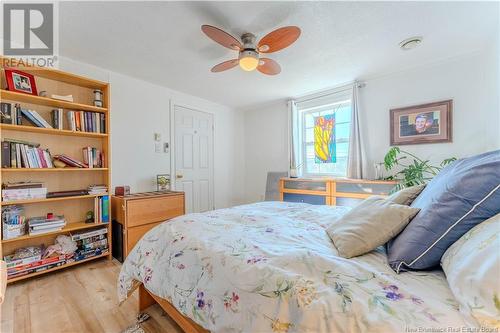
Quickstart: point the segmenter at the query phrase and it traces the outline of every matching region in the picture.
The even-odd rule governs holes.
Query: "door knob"
[[[179,179],[183,178],[183,175],[182,174],[178,174],[177,173],[176,178]]]

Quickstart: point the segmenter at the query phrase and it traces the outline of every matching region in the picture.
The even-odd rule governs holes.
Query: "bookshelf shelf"
[[[92,198],[109,195],[107,194],[98,194],[96,195],[85,195],[73,196],[69,196],[54,198],[48,198],[32,199],[24,200],[6,201],[2,201],[0,206],[27,204],[44,203],[60,201],[73,200]]]
[[[103,171],[108,171],[108,168],[80,168],[70,167],[67,167],[63,168],[2,168],[1,171],[4,172],[79,172],[84,171],[82,172]]]
[[[5,100],[11,100],[22,103],[27,103],[46,106],[67,109],[85,111],[90,111],[94,112],[107,113],[107,108],[103,108],[90,105],[53,99],[52,98],[36,96],[27,94],[9,91],[1,89],[0,92],[0,99]]]
[[[48,128],[44,128],[31,126],[18,125],[6,124],[0,124],[1,129],[25,132],[38,133],[42,134],[59,135],[65,136],[86,137],[92,137],[101,138],[108,137],[108,134],[104,133],[99,133],[78,131],[62,130]]]
[[[79,264],[94,260],[101,258],[106,257],[110,255],[109,253],[103,253],[103,254],[78,261],[73,262],[56,267],[41,271],[21,276],[14,278],[6,280],[8,284],[29,278],[40,275],[48,273],[69,267]]]
[[[94,184],[104,184],[110,190],[111,183],[110,128],[110,101],[109,97],[110,85],[106,82],[98,81],[55,69],[41,68],[33,66],[17,66],[17,60],[0,56],[0,98],[3,103],[20,104],[21,108],[35,111],[41,118],[51,124],[57,114],[65,129],[35,127],[25,113],[21,125],[12,124],[8,117],[1,118],[7,123],[0,123],[0,136],[3,142],[35,143],[40,145],[40,150],[45,150],[77,159],[88,152],[87,147],[92,147],[95,152],[99,151],[103,156],[104,163],[102,168],[78,168],[74,167],[56,168],[10,168],[7,166],[20,166],[20,162],[12,163],[13,159],[20,158],[12,154],[12,146],[2,145],[3,158],[7,158],[0,171],[0,183],[4,184],[30,181],[36,183],[41,183],[50,191],[65,191],[79,189],[85,189]],[[22,216],[27,218],[45,216],[51,213],[55,215],[63,215],[67,223],[63,229],[42,234],[24,236],[0,241],[0,260],[6,255],[13,254],[17,249],[31,246],[52,245],[58,235],[67,235],[76,230],[90,230],[101,227],[107,229],[107,239],[108,251],[101,255],[7,280],[11,283],[105,257],[112,259],[111,223],[83,223],[89,212],[99,212],[105,203],[95,198],[110,194],[90,194],[85,195],[32,199],[0,202],[2,211],[14,205],[22,205]],[[76,102],[69,102],[6,90],[6,80],[4,67],[10,67],[30,74],[34,76],[38,91],[46,91],[48,95],[72,95]],[[75,126],[70,123],[72,115],[68,111],[86,111],[104,114],[104,133],[67,130]],[[94,89],[101,90],[103,107],[93,106]],[[54,108],[63,109],[62,119],[60,113],[53,113]],[[111,212],[111,200],[109,200],[109,221],[112,221]]]
[[[74,223],[69,223],[61,230],[42,234],[30,235],[26,235],[11,239],[3,240],[2,241],[3,244],[21,241],[31,239],[44,237],[50,235],[55,235],[64,234],[70,232],[86,229],[96,228],[97,227],[108,226],[108,224],[98,223],[72,222]]]

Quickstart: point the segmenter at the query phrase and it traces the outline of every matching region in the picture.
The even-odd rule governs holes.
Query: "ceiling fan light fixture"
[[[239,65],[243,70],[248,71],[252,71],[256,69],[259,64],[259,60],[258,53],[252,50],[245,50],[241,52],[240,51],[239,60]]]

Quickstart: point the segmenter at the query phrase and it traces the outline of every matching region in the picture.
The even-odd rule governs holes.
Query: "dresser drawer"
[[[128,229],[126,240],[127,238],[126,251],[125,256],[127,256],[136,244],[144,235],[147,232],[154,227],[158,225],[163,222],[155,222],[157,223],[152,223],[140,226],[133,227]]]
[[[325,205],[326,203],[326,196],[318,195],[299,194],[293,193],[284,193],[283,196],[283,201],[289,202],[310,203],[308,204],[319,205]]]
[[[138,226],[154,222],[162,222],[168,219],[185,214],[184,213],[184,196],[172,196],[168,197],[128,200],[126,208],[127,216],[127,223],[128,227]]]
[[[336,192],[341,193],[363,194],[370,195],[388,195],[395,186],[395,184],[391,183],[377,183],[367,182],[365,183],[361,182],[357,183],[353,182],[346,182],[336,181]]]
[[[285,180],[283,184],[283,188],[286,189],[296,190],[317,191],[321,191],[326,192],[327,190],[327,182],[325,181],[309,181],[303,180],[305,181],[297,180]]]

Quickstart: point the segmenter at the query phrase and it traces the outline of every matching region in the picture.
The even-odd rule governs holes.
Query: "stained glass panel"
[[[327,163],[336,163],[336,151],[335,128],[335,113],[332,114],[330,114],[319,116],[314,118],[314,139],[315,161],[316,164]]]

